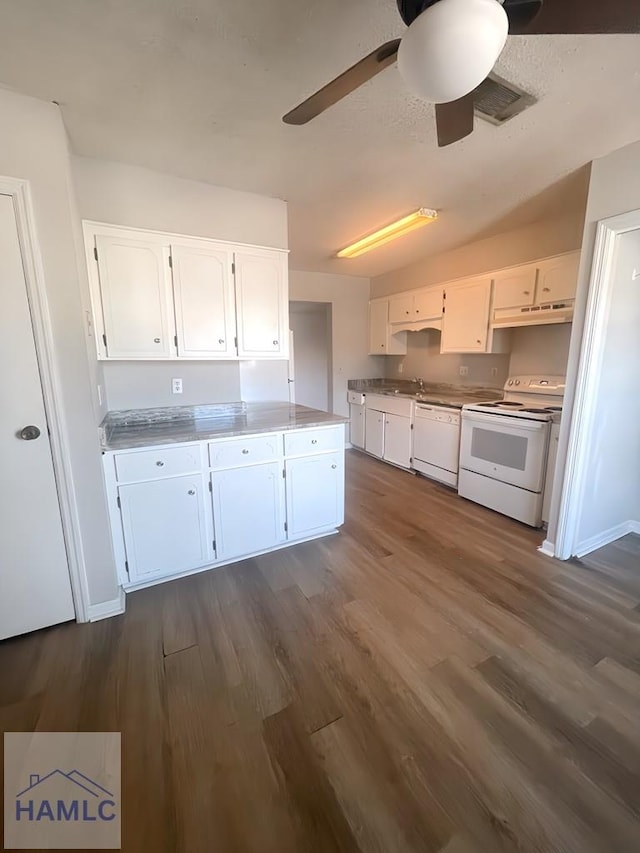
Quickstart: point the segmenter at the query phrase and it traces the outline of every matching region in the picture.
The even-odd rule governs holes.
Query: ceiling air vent
[[[474,91],[474,109],[477,116],[495,125],[501,125],[522,112],[537,101],[533,96],[495,74],[491,73],[488,78]]]

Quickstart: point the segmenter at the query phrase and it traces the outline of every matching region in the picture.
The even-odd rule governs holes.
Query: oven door
[[[460,466],[470,471],[534,492],[542,492],[549,437],[549,422],[531,421],[520,418],[463,411],[461,437]]]

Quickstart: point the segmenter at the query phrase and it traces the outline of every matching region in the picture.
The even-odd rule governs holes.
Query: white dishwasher
[[[413,447],[412,466],[416,471],[453,487],[457,487],[458,481],[461,417],[459,410],[416,402],[414,414]]]

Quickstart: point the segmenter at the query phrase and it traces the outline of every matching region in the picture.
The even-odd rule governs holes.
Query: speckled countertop
[[[406,380],[370,379],[348,380],[348,389],[366,394],[374,394],[405,397],[433,405],[441,405],[461,409],[463,405],[474,402],[495,400],[503,398],[503,393],[501,389],[472,386],[460,386],[441,383],[424,383],[422,391],[418,383]]]
[[[172,443],[186,442],[269,432],[286,431],[303,428],[342,424],[346,422],[346,418],[299,405],[280,402],[238,403],[113,411],[108,413],[100,426],[101,445],[104,451],[110,451]]]

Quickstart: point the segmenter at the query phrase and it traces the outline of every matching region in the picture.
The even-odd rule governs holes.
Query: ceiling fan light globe
[[[438,0],[415,19],[401,41],[398,56],[399,71],[409,90],[430,103],[447,103],[458,99],[474,90],[487,76],[495,64],[506,42],[509,25],[506,13],[498,0]]]

